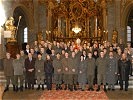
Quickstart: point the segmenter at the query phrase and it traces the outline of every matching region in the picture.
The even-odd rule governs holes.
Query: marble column
[[[95,37],[97,37],[97,16],[95,16]]]
[[[3,69],[3,60],[5,52],[3,51],[5,51],[4,46],[4,31],[2,27],[0,27],[0,70]]]
[[[38,26],[38,1],[37,0],[33,0],[34,8],[34,29],[30,29],[28,30],[29,32],[28,37],[29,37],[28,41],[31,45],[35,40],[37,40]]]
[[[107,2],[107,12],[108,10],[107,15],[108,15],[107,18],[108,16],[107,21],[107,25],[108,37],[108,41],[110,41],[111,43],[112,39],[112,35],[113,31],[115,28],[115,4],[112,0],[112,2]]]
[[[121,7],[120,6],[121,0],[116,0],[115,3],[115,27],[118,33],[118,38],[122,37],[121,36],[121,27],[120,22],[121,18],[120,14],[121,16],[120,11],[121,13]]]
[[[70,22],[68,18],[66,18],[66,37],[69,37],[69,26]]]
[[[101,4],[103,11],[102,13],[103,17],[103,29],[106,30],[107,28],[107,7],[106,0],[102,0]]]
[[[58,21],[58,33],[62,32],[61,31],[61,18],[59,16]]]
[[[38,17],[38,1],[37,0],[33,0],[35,10],[34,8],[34,31],[37,32],[38,32],[38,19],[37,21]]]
[[[47,14],[47,29],[46,29],[47,31],[51,31],[52,28],[51,25],[53,24],[51,23],[52,22],[52,10],[54,7],[53,3],[50,1],[48,2],[48,12],[47,12],[48,14]],[[52,40],[51,37],[50,37],[50,40]],[[51,33],[50,33],[51,34]],[[50,36],[51,36],[51,35]]]
[[[90,33],[89,35],[90,31],[89,33],[90,29],[90,21],[88,16],[87,21],[87,37],[90,37]]]

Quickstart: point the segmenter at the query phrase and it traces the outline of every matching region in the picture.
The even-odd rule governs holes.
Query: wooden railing
[[[102,37],[94,37],[90,38],[86,37],[83,37],[79,38],[81,41],[87,41],[91,43],[95,42],[93,41],[98,41],[100,44],[102,41]],[[64,37],[60,38],[62,37],[56,37],[58,38],[54,38],[54,40],[62,42],[74,41],[78,38],[75,37],[69,38],[71,37]]]

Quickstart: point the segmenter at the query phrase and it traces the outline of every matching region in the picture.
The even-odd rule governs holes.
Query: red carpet
[[[101,89],[102,90],[98,92],[94,91],[86,91],[88,90],[84,91],[79,91],[81,90],[76,91],[72,91],[72,92],[68,90],[64,91],[66,90],[57,90],[59,91],[53,90],[49,91],[45,90],[42,95],[41,94],[40,100],[108,100],[108,97],[107,97],[105,92]]]

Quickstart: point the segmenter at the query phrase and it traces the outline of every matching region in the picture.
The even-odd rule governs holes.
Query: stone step
[[[120,86],[119,85],[115,85],[115,89],[120,89]],[[133,84],[132,86],[130,85],[129,84],[128,89],[133,89]],[[39,86],[35,84],[34,87],[37,88]],[[8,86],[12,88],[14,86],[10,85]],[[44,85],[44,89],[45,88],[48,86]]]
[[[5,77],[4,75],[0,75],[0,79],[2,78],[6,78]]]
[[[130,76],[129,79],[133,80],[133,76]]]
[[[2,74],[3,76],[4,72],[2,71],[0,71],[0,76]]]
[[[34,87],[37,88],[39,86],[35,84]],[[10,85],[8,86],[12,88],[13,86],[14,85]],[[45,88],[48,86],[44,85],[44,89]]]
[[[115,85],[116,90],[117,89],[120,89],[120,86],[119,85]],[[133,85],[129,85],[128,87],[129,89],[133,89]]]
[[[1,83],[5,84],[6,82],[5,78],[4,73],[3,71],[0,71],[0,83]],[[129,88],[133,89],[133,76],[130,76],[129,79]],[[121,87],[119,85],[115,85],[115,88],[118,89]],[[9,86],[12,87],[12,85]],[[37,85],[34,86],[37,87]],[[19,82],[20,82],[20,81],[19,80]]]

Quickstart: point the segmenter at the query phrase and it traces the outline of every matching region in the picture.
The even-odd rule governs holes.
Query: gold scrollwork
[[[71,9],[73,17],[77,19],[81,17],[83,12],[82,5],[78,2],[76,2],[76,3],[72,5]]]

